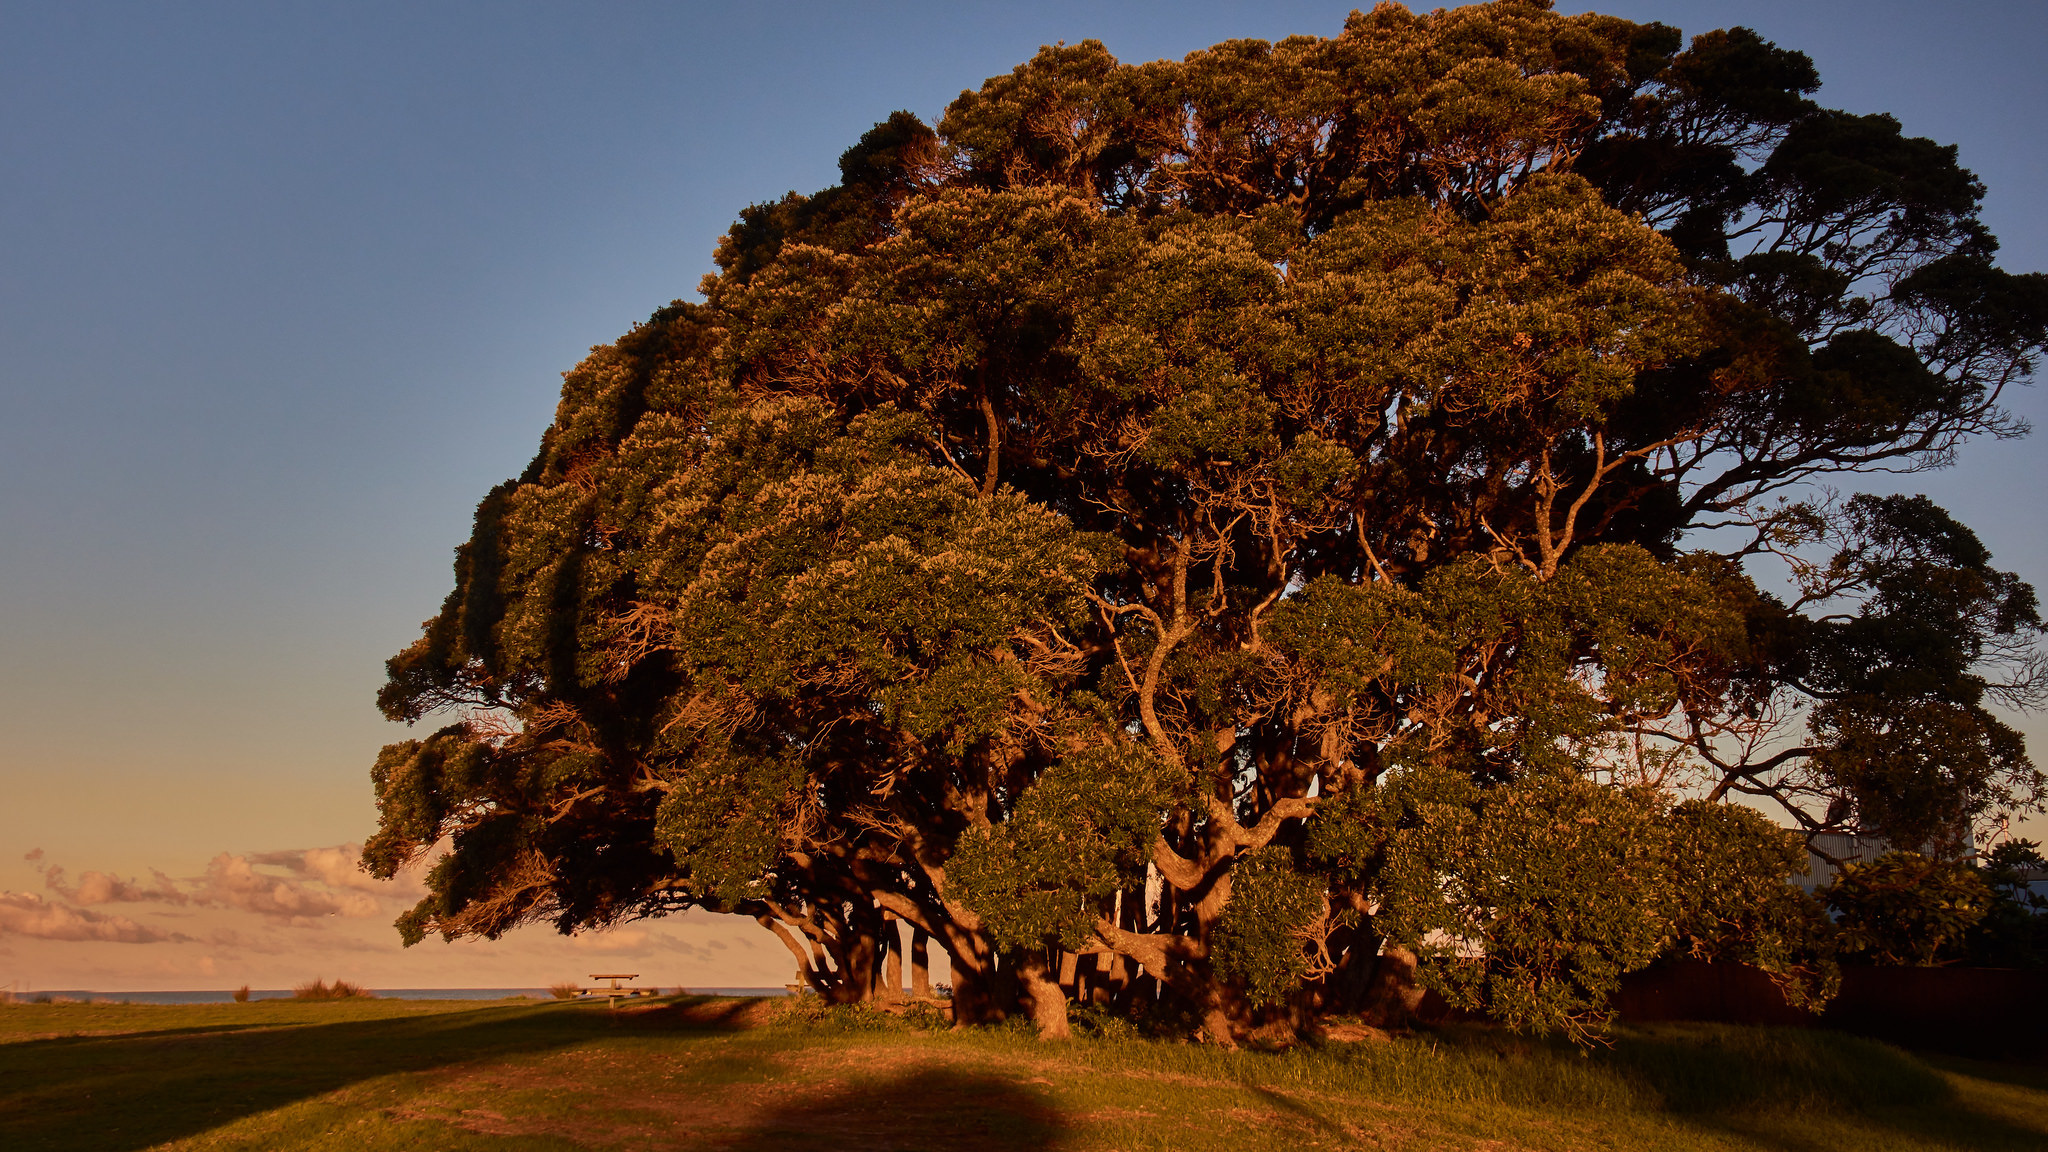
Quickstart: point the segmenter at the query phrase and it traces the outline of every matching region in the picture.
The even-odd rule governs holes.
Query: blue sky
[[[743,204],[831,183],[839,151],[897,107],[934,119],[952,97],[1054,40],[1097,37],[1127,61],[1179,55],[1225,38],[1336,33],[1346,7],[1307,3],[125,4],[0,4],[0,627],[0,888],[41,888],[29,848],[74,867],[197,877],[218,854],[299,851],[361,839],[374,824],[366,770],[380,744],[401,736],[371,705],[382,664],[437,607],[475,500],[524,464],[551,415],[560,372],[668,299],[692,294],[718,235]],[[1953,143],[1991,189],[1986,213],[2013,271],[2048,269],[2048,137],[2038,126],[2048,95],[2037,52],[2048,39],[2048,5],[2007,3],[1612,3],[1604,10],[1696,30],[1743,23],[1816,58],[1831,106],[1898,114],[1909,131]],[[1951,473],[1902,481],[1962,513],[2008,566],[2048,583],[2041,451],[2028,443],[1979,446]],[[2039,422],[2048,412],[2038,388],[2013,400]]]

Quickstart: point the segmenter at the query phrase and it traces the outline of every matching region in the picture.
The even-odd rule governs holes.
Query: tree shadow
[[[1304,1125],[1341,1142],[1357,1140],[1357,1132],[1331,1118],[1323,1112],[1285,1093],[1264,1085],[1245,1080],[1241,1082],[1243,1087],[1278,1112],[1283,1112],[1294,1117]]]
[[[394,1073],[423,1072],[480,1058],[548,1051],[609,1033],[616,1025],[607,1012],[495,1006],[473,1010],[325,1024],[245,1025],[33,1040],[0,1045],[0,1082],[8,1086],[0,1102],[0,1146],[12,1150],[84,1150],[126,1152],[189,1136],[369,1079]]]
[[[755,1001],[687,998],[613,1012],[587,1005],[504,1006],[384,1019],[272,1025],[227,1024],[108,1035],[60,1037],[0,1044],[0,1147],[12,1152],[130,1152],[189,1137],[382,1076],[432,1072],[469,1063],[546,1053],[602,1038],[646,1032],[709,1036],[755,1027],[768,1006]],[[882,1070],[830,1091],[769,1107],[707,1136],[707,1145],[748,1151],[808,1146],[842,1149],[973,1149],[977,1152],[1060,1148],[1067,1126],[1044,1093],[1011,1077],[920,1067]]]
[[[1826,1112],[1940,1146],[1968,1150],[2032,1150],[2048,1147],[2048,1125],[2021,1124],[1972,1108],[1928,1062],[1888,1044],[1818,1029],[1695,1027],[1650,1031],[1619,1039],[1609,1058],[1615,1065],[1657,1092],[1673,1120],[1716,1134],[1732,1135],[1781,1152],[1834,1152],[1838,1137],[1814,1137],[1797,1133],[1784,1119]],[[2039,1089],[2039,1081],[2015,1078],[2007,1082]]]
[[[2048,1145],[2048,1128],[2020,1125],[1958,1105],[1913,1109],[1878,1109],[1855,1114],[1870,1127],[1923,1142],[1926,1146],[1968,1152],[2037,1152]],[[1804,1134],[1786,1130],[1768,1112],[1754,1115],[1690,1116],[1678,1118],[1698,1129],[1719,1136],[1733,1136],[1758,1147],[1783,1152],[1839,1152],[1843,1145],[1840,1129],[1821,1134]]]
[[[775,1003],[766,999],[695,996],[685,994],[650,1007],[621,1011],[619,1018],[622,1024],[639,1029],[737,1031],[761,1027],[774,1016]]]
[[[0,1044],[10,1045],[84,1041],[98,1039],[136,1039],[205,1036],[276,1030],[301,1026],[300,1022],[279,1021],[221,1024],[207,1024],[143,1030],[52,1030],[0,1039]]]
[[[880,1081],[847,1087],[799,1104],[782,1106],[718,1141],[718,1146],[738,1152],[781,1152],[793,1148],[824,1148],[852,1152],[940,1152],[957,1149],[993,1152],[1058,1149],[1066,1145],[1071,1127],[1045,1094],[1013,1079],[940,1067],[924,1067],[898,1073]]]
[[[2039,1056],[2010,1060],[1995,1060],[1937,1052],[1923,1052],[1918,1054],[1923,1061],[1936,1068],[1977,1079],[2044,1092],[2048,1092],[2048,1064]]]

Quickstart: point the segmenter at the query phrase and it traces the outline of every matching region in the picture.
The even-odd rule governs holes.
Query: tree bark
[[[966,954],[948,951],[952,967],[952,1017],[956,1028],[999,1022],[1006,1019],[1016,1006],[1015,982],[1012,973],[1000,969],[993,954]]]
[[[911,962],[912,996],[920,1000],[932,999],[932,992],[930,982],[928,948],[930,935],[921,928],[913,927],[910,946]]]
[[[1387,945],[1378,959],[1359,1014],[1367,1024],[1384,1029],[1406,1028],[1413,1025],[1425,991],[1415,979],[1418,959],[1412,951],[1395,945]]]
[[[1212,979],[1208,982],[1206,1002],[1201,1006],[1202,1029],[1208,1041],[1226,1049],[1235,1049],[1239,1047],[1239,1022],[1233,1015],[1243,1015],[1242,1004],[1233,1005],[1226,1000],[1220,985]],[[1232,1007],[1238,1008],[1238,1013],[1233,1014]]]
[[[1339,930],[1332,938],[1332,946],[1341,944],[1342,952],[1335,969],[1323,982],[1322,1011],[1337,1014],[1354,1014],[1359,1012],[1366,1001],[1373,975],[1378,965],[1379,937],[1363,924]]]
[[[880,936],[880,912],[872,906],[855,903],[851,914],[847,919],[844,954],[841,958],[840,980],[835,1001],[841,1003],[863,1003],[873,998],[877,982],[879,958],[876,951]]]
[[[1041,1040],[1063,1040],[1070,1037],[1066,996],[1060,985],[1050,977],[1047,961],[1041,950],[1034,949],[1020,952],[1016,966],[1016,973]]]
[[[881,941],[884,951],[882,967],[882,982],[881,995],[884,1000],[893,1001],[903,998],[901,923],[892,915],[885,913],[883,919],[883,930]]]
[[[1144,1005],[1147,1011],[1160,997],[1160,983],[1155,974],[1139,966],[1137,973],[1126,988],[1125,998],[1127,1011],[1130,1005]]]
[[[1142,982],[1142,973],[1137,962],[1119,953],[1112,953],[1109,960],[1107,1007],[1128,1014],[1141,1002],[1154,998],[1151,988]],[[1141,932],[1145,929],[1144,914],[1147,903],[1147,886],[1142,883],[1119,894],[1115,920],[1120,928],[1132,932]]]

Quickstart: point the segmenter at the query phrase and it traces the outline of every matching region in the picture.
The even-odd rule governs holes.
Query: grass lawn
[[[978,1152],[1030,1149],[1544,1148],[1838,1150],[2048,1148],[2048,1067],[1931,1058],[1832,1033],[1697,1025],[1629,1029],[1592,1054],[1477,1028],[1268,1054],[1134,1040],[1082,1040],[1048,1045],[1017,1031],[924,1032],[843,1019],[774,1022],[769,1002],[689,999],[611,1012],[585,1003],[349,1001],[189,1006],[32,1004],[0,1008],[0,1147],[15,1152],[46,1149],[972,1149]]]

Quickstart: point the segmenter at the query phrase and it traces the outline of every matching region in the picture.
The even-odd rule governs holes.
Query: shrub
[[[951,1014],[930,1001],[913,1001],[904,1008],[899,1017],[904,1024],[916,1031],[944,1031],[952,1026]]]
[[[816,996],[795,996],[777,1000],[770,1018],[774,1026],[797,1031],[833,1034],[864,1033],[896,1030],[899,1026],[898,1021],[888,1013],[871,1004],[838,1004]]]
[[[550,985],[549,990],[555,999],[566,1000],[575,998],[580,995],[581,989],[579,985],[573,982],[563,982]]]
[[[1989,967],[2048,968],[2048,899],[2034,893],[2027,879],[2048,865],[2035,841],[2014,840],[1997,845],[1977,858],[1977,874],[1989,887],[1994,897],[1986,916],[1970,931],[1968,938],[1968,963]]]
[[[247,985],[243,985],[234,991],[232,994],[233,1001],[237,1003],[247,1003],[251,997],[251,988]]]
[[[1897,850],[1868,863],[1849,863],[1820,894],[1838,918],[1842,951],[1881,965],[1932,966],[1953,962],[1960,941],[1989,911],[1994,899],[1991,889],[1971,868]]]
[[[311,983],[299,985],[294,988],[294,998],[301,1000],[321,1000],[359,998],[375,998],[372,993],[358,985],[342,980],[329,984],[317,979]]]
[[[1082,1037],[1111,1040],[1133,1039],[1142,1035],[1140,1024],[1128,1015],[1121,1014],[1094,1003],[1083,1002],[1074,1007],[1070,1013],[1070,1026],[1074,1035]],[[1148,1002],[1140,1001],[1140,1006]]]

